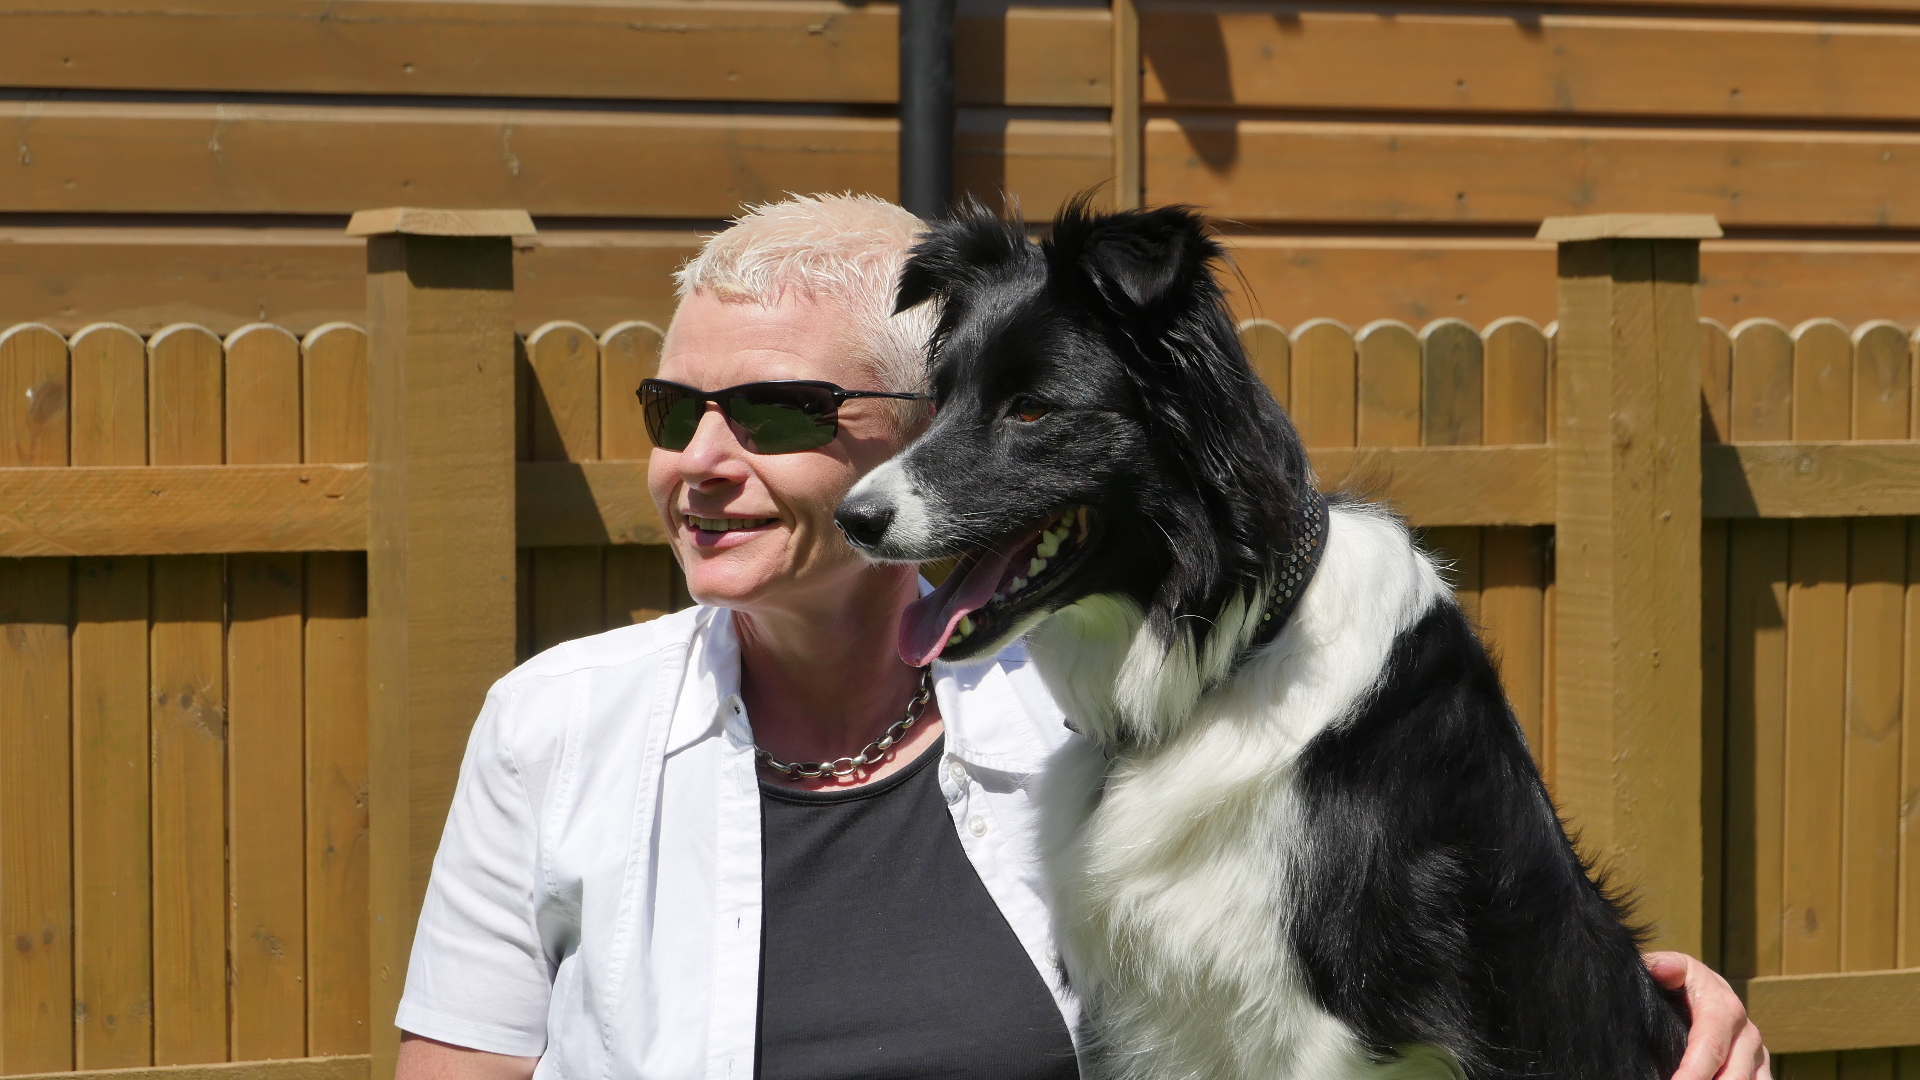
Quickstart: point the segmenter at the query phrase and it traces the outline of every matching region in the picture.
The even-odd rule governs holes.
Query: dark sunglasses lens
[[[772,384],[743,386],[724,403],[727,416],[744,429],[752,444],[750,449],[760,454],[782,454],[817,448],[832,442],[837,430],[837,415],[832,392],[822,387]]]
[[[698,427],[706,402],[675,387],[658,384],[647,384],[642,389],[643,413],[650,438],[656,446],[673,452],[683,451],[690,443]]]

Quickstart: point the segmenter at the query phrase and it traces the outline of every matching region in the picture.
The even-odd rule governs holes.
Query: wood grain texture
[[[1843,778],[1839,792],[1843,832],[1841,859],[1841,969],[1853,972],[1897,967],[1899,852],[1902,800],[1900,755],[1908,522],[1884,518],[1849,522],[1845,709],[1843,735]]]
[[[1684,240],[1595,240],[1560,245],[1560,316],[1556,349],[1557,486],[1555,632],[1555,791],[1587,847],[1639,885],[1656,938],[1688,951],[1699,950],[1701,897],[1699,693],[1699,340],[1697,242]]]
[[[1732,340],[1725,327],[1715,320],[1702,318],[1702,406],[1703,416],[1702,443],[1729,442],[1732,422]]]
[[[0,938],[7,946],[0,950],[0,1073],[73,1068],[73,1023],[71,803],[70,563],[64,559],[0,560],[0,867]],[[26,325],[0,335],[0,465],[57,466],[69,462],[67,343],[46,327]]]
[[[72,464],[84,466],[115,465],[141,465],[147,463],[146,428],[147,400],[145,342],[129,328],[111,323],[95,323],[80,330],[71,340],[72,398]]]
[[[1920,203],[1903,197],[1920,177],[1920,135],[1693,128],[1592,127],[1236,118],[1228,114],[1185,114],[1147,122],[1146,169],[1149,202],[1196,203],[1225,218],[1245,222],[1391,222],[1532,224],[1557,215],[1642,211],[1652,205],[1677,213],[1714,214],[1723,225],[1883,228],[1920,224]]]
[[[150,562],[141,557],[75,559],[73,643],[75,1068],[86,1070],[146,1066],[152,1061],[150,795],[147,643]],[[124,327],[95,324],[72,339],[72,460],[82,466],[143,466],[147,459],[145,342]]]
[[[151,571],[151,627],[149,639],[154,955],[154,1063],[187,1064],[228,1060],[230,1040],[227,985],[226,778],[227,702],[224,656],[225,566],[219,555],[182,555],[153,560]],[[224,358],[220,340],[202,327],[182,325],[163,330],[148,341],[148,459],[156,466],[219,466],[224,460]]]
[[[1255,372],[1284,408],[1288,405],[1291,385],[1291,342],[1282,326],[1268,319],[1246,319],[1238,326],[1240,342]]]
[[[599,452],[596,457],[612,459],[646,459],[651,449],[637,392],[641,381],[656,374],[664,335],[656,325],[645,321],[627,320],[609,327],[599,338],[600,376]]]
[[[303,687],[303,560],[296,553],[244,553],[228,558],[227,731],[230,1053],[234,1060],[299,1057],[306,1054],[306,953],[303,801],[289,796],[301,790],[304,778]],[[226,458],[230,465],[298,464],[302,456],[301,361],[299,341],[280,327],[254,324],[227,338]]]
[[[1631,14],[1535,12],[1522,19],[1494,12],[1329,10],[1323,5],[1295,3],[1196,4],[1173,0],[1147,0],[1140,13],[1148,52],[1147,101],[1206,108],[1369,109],[1396,111],[1713,117],[1904,118],[1914,116],[1917,87],[1890,73],[1913,69],[1920,58],[1920,38],[1905,24],[1882,22],[1839,23],[1787,17],[1768,20],[1646,19]]]
[[[1768,1048],[1777,1053],[1799,1053],[1848,1048],[1899,1047],[1920,1042],[1920,968],[1881,971],[1758,978],[1748,981],[1744,988],[1750,1014],[1766,1033]]]
[[[1757,442],[1714,446],[1703,449],[1704,514],[1711,517],[1777,518],[1904,516],[1920,513],[1920,483],[1914,471],[1920,464],[1920,449],[1909,442],[1861,442]]]
[[[0,928],[6,947],[0,954],[0,1070],[8,1073],[72,1068],[74,1046],[70,818],[70,566],[66,559],[0,560],[0,861],[8,870],[0,879]],[[8,394],[9,410],[21,408],[18,394]]]
[[[1484,331],[1484,382],[1483,441],[1489,445],[1546,443],[1549,431],[1550,373],[1547,336],[1536,323],[1521,317],[1506,317],[1489,324]]]
[[[368,240],[370,454],[373,482],[368,513],[369,859],[369,1017],[393,1016],[404,982],[413,930],[471,726],[490,685],[513,666],[516,654],[514,501],[516,347],[512,319],[512,249],[509,239],[379,236]],[[375,1076],[390,1075],[398,1049],[398,1031],[382,1022],[368,1032]]]
[[[1701,527],[1701,810],[1703,863],[1702,914],[1703,941],[1701,959],[1717,970],[1724,970],[1726,889],[1727,813],[1727,726],[1729,538],[1730,523],[1705,519]]]
[[[1804,974],[1840,970],[1842,817],[1839,795],[1844,778],[1842,754],[1846,671],[1847,529],[1844,520],[1797,520],[1790,525],[1792,550],[1788,595],[1786,750],[1783,805],[1785,824],[1782,974]]]
[[[268,466],[216,466],[76,467],[57,472],[0,467],[0,556],[55,554],[150,554],[363,549],[366,545],[367,471],[365,465]]]
[[[1356,445],[1357,397],[1357,359],[1352,333],[1347,326],[1333,320],[1313,319],[1295,329],[1292,344],[1292,384],[1288,400],[1292,417],[1304,443],[1309,447],[1351,447]]]
[[[789,191],[866,191],[891,199],[897,194],[896,121],[877,117],[634,110],[456,109],[382,105],[0,102],[0,124],[29,124],[33,133],[21,144],[36,166],[0,174],[0,198],[19,211],[339,214],[392,204],[523,207],[535,214],[709,219],[733,216],[742,203],[776,200]],[[1071,195],[1110,177],[1112,154],[1108,123],[966,110],[956,132],[956,184],[996,206],[1010,193],[1034,216],[1044,216]],[[38,181],[46,173],[63,177],[58,185]]]
[[[1422,382],[1422,444],[1427,445],[1476,445],[1482,441],[1484,398],[1484,344],[1477,330],[1460,319],[1441,319],[1430,324],[1421,332]]]
[[[604,548],[604,629],[611,629],[656,618],[679,608],[674,595],[675,564],[671,549],[664,545],[620,545]]]
[[[167,1066],[104,1071],[99,1073],[103,1080],[370,1080],[369,1059],[366,1055]],[[70,1080],[72,1073],[25,1074],[19,1080]]]
[[[136,9],[109,9],[62,2],[0,13],[0,25],[22,54],[14,85],[95,89],[246,91],[399,95],[462,95],[716,101],[796,101],[888,104],[897,100],[897,10],[895,4],[622,2],[613,4],[297,2],[264,9],[222,0],[197,1]],[[956,94],[966,104],[1105,106],[1109,100],[1109,14],[1100,9],[967,4],[955,18]]]
[[[1366,447],[1421,446],[1422,396],[1421,345],[1418,337],[1411,328],[1394,320],[1377,320],[1362,327],[1355,335],[1357,392],[1356,423],[1356,444]]]
[[[1544,759],[1546,743],[1546,598],[1549,536],[1541,529],[1491,528],[1484,530],[1480,619],[1499,664],[1503,685],[1538,762]],[[1491,323],[1485,330],[1483,440],[1490,445],[1545,443],[1550,429],[1548,338],[1535,323],[1515,316]]]
[[[1914,581],[1916,567],[1920,567],[1920,530],[1909,525],[1908,571],[1909,581],[1905,595],[1905,647],[1903,653],[1901,777],[1902,802],[1897,961],[1898,967],[1920,967],[1920,828],[1916,828],[1916,818],[1920,811],[1920,753],[1920,581]],[[1901,1068],[1920,1070],[1920,1055],[1908,1050]]]
[[[597,458],[601,442],[602,374],[598,343],[591,331],[577,324],[558,322],[546,324],[527,337],[524,345],[531,375],[531,457],[536,462],[588,461]],[[536,653],[568,640],[599,632],[604,626],[601,551],[598,547],[563,547],[535,551],[531,561],[532,635],[530,647]]]
[[[316,1055],[360,1054],[368,1049],[368,709],[365,557],[358,552],[317,552],[306,555],[305,690],[305,842],[307,973],[307,1052]],[[318,327],[303,340],[304,460],[310,463],[366,461],[369,414],[367,336],[361,329],[343,323]]]
[[[1723,919],[1723,968],[1732,978],[1782,973],[1784,812],[1783,795],[1786,750],[1787,592],[1790,552],[1789,523],[1768,521],[1729,523],[1727,606],[1726,841],[1724,867],[1727,896]]]

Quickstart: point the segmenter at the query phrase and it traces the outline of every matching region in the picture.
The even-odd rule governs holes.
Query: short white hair
[[[857,338],[884,389],[905,392],[923,391],[927,383],[927,346],[938,316],[931,303],[893,315],[898,275],[924,224],[909,211],[873,195],[791,195],[785,200],[749,207],[728,229],[708,237],[700,252],[675,273],[680,299],[701,291],[724,301],[776,304],[788,291],[843,308],[852,319]],[[922,410],[902,410],[915,418]]]

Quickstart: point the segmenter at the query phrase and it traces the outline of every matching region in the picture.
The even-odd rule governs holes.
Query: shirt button
[[[965,786],[968,782],[969,777],[966,767],[958,759],[950,760],[949,769],[949,774],[953,782],[957,785]]]
[[[979,815],[974,815],[969,819],[968,824],[969,831],[976,837],[984,836],[988,830],[988,824],[985,818]]]

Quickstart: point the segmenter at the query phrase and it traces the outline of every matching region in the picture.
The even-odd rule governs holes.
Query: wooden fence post
[[[370,1030],[373,1080],[393,1077],[399,1038],[394,1022],[420,905],[470,728],[490,684],[515,664],[515,365],[511,236],[534,232],[524,211],[427,211],[397,208],[357,213],[347,232],[368,238],[369,390],[370,396],[368,592],[370,771]]]
[[[1699,238],[1721,235],[1708,215],[1597,215],[1547,219],[1537,235],[1558,242],[1556,598],[1554,616],[1556,797],[1586,852],[1640,897],[1639,917],[1652,925],[1656,945],[1698,954],[1702,947],[1700,411]]]

